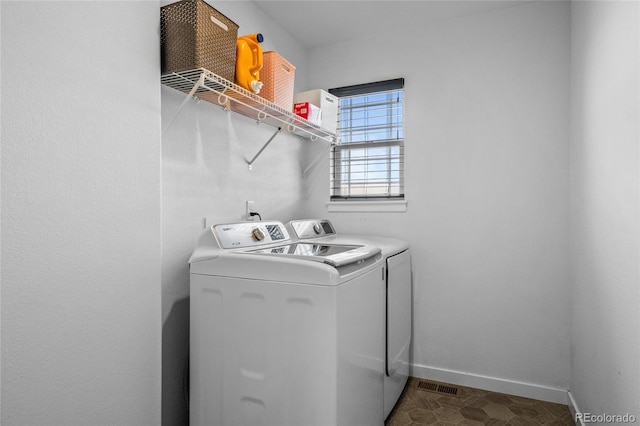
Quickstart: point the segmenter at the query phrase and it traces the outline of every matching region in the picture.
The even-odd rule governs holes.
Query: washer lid
[[[337,268],[346,265],[356,263],[374,256],[380,253],[380,249],[376,247],[368,245],[350,245],[314,243],[305,243],[299,242],[294,243],[244,251],[236,253],[246,253],[279,256],[285,256],[320,262],[330,265]]]

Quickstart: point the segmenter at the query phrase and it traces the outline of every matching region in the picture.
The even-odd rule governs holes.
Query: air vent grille
[[[419,380],[416,385],[416,389],[452,396],[456,396],[456,397],[460,395],[460,388],[452,385],[446,384],[430,381],[423,380]]]

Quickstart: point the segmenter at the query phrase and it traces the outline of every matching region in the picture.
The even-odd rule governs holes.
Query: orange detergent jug
[[[263,85],[259,80],[259,72],[263,65],[263,50],[260,44],[264,39],[260,33],[241,36],[237,40],[237,46],[236,67],[235,80],[238,85],[254,93],[259,93]]]

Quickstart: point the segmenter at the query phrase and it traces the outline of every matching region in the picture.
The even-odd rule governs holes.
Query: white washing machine
[[[380,249],[371,245],[292,241],[283,223],[272,221],[215,225],[204,231],[190,260],[190,425],[195,426],[265,425],[292,426],[306,425],[383,426],[385,417],[382,408],[385,364],[384,353],[385,337],[380,331],[384,326],[385,296],[385,268]]]
[[[323,219],[304,219],[287,222],[287,227],[293,237],[298,241],[311,241],[329,244],[366,244],[376,246],[381,249],[386,268],[385,279],[385,320],[384,331],[385,337],[384,398],[383,405],[385,419],[389,415],[399,398],[407,382],[410,373],[412,330],[412,279],[411,260],[409,244],[405,241],[397,239],[370,235],[348,235],[338,234],[329,220]]]

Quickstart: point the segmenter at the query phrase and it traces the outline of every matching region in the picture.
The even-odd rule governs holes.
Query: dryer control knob
[[[314,231],[317,235],[321,233],[321,228],[319,224],[318,223],[314,223],[313,228]]]
[[[254,228],[252,231],[252,237],[257,241],[262,241],[265,237],[265,235],[263,231],[258,228]]]

